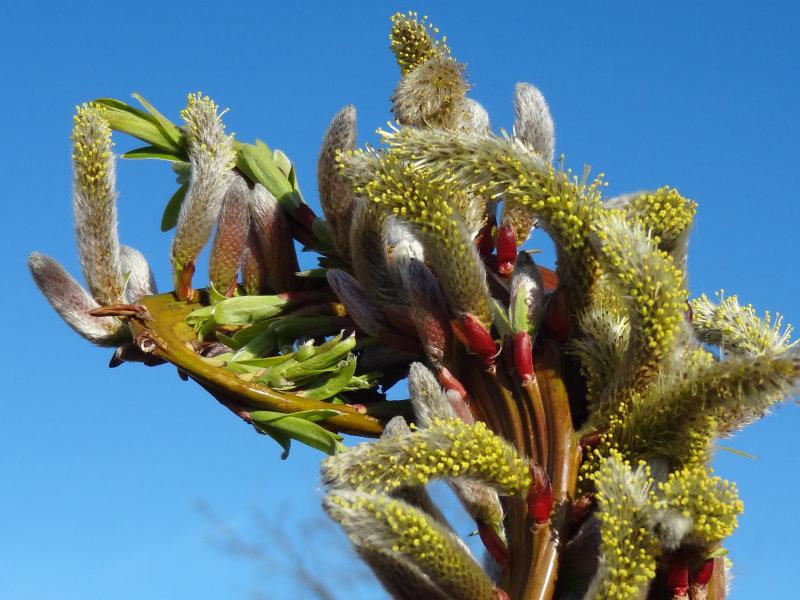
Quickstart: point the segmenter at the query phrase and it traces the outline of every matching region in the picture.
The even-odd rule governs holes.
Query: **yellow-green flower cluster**
[[[342,526],[358,552],[375,568],[377,576],[389,575],[389,584],[402,589],[404,581],[397,577],[396,569],[400,569],[409,585],[415,585],[419,591],[428,584],[425,598],[450,598],[462,600],[492,600],[495,586],[478,564],[462,548],[453,535],[423,512],[401,500],[349,491],[333,491],[324,498],[323,505],[329,515]],[[381,567],[389,568],[390,574],[383,573]],[[402,597],[411,597],[406,588]],[[418,575],[411,580],[409,574]]]
[[[540,226],[552,237],[557,249],[559,279],[567,286],[575,309],[580,309],[587,302],[601,269],[589,241],[592,223],[596,222],[603,208],[601,200],[602,175],[588,183],[588,169],[580,180],[569,172],[556,169],[519,141],[469,133],[453,134],[441,131],[404,128],[397,131],[381,133],[398,158],[426,171],[439,180],[449,182],[483,196],[502,197],[509,207],[523,206],[538,218]]]
[[[657,557],[659,550],[656,540],[647,527],[652,480],[646,467],[641,463],[635,470],[617,453],[612,451],[610,455],[603,459],[593,477],[596,486],[597,514],[601,536],[600,561],[597,573],[585,598],[600,600],[638,600],[655,574]]]
[[[453,314],[472,313],[488,327],[491,322],[485,271],[463,220],[452,200],[455,193],[446,182],[432,180],[426,173],[400,161],[394,153],[379,155],[361,151],[339,155],[345,176],[353,183],[357,194],[368,198],[395,216],[412,224],[422,233],[427,257],[431,262],[432,269],[439,279],[443,292]]]
[[[440,31],[428,21],[428,16],[423,16],[421,20],[416,12],[411,11],[405,14],[397,13],[391,17],[392,25],[390,35],[390,47],[396,58],[402,74],[404,76],[429,59],[435,56],[445,56],[449,55],[449,49],[445,43],[446,39],[443,37],[441,41],[434,39],[431,34],[437,35]]]
[[[226,111],[219,113],[217,104],[209,97],[199,92],[187,95],[187,106],[181,111],[180,116],[185,122],[183,129],[190,151],[201,152],[210,156],[223,158],[229,168],[233,166],[234,155],[232,147],[232,141],[233,135],[227,136],[221,118]]]
[[[434,479],[464,477],[487,484],[503,495],[521,495],[527,493],[531,480],[528,465],[508,443],[488,429],[482,421],[470,426],[457,419],[435,419],[426,428],[399,439],[382,439],[374,443],[360,444],[338,455],[326,458],[322,466],[322,481],[334,488],[352,488],[360,491],[387,492],[406,486],[423,486]]]
[[[618,399],[620,390],[641,390],[656,374],[660,365],[669,354],[684,319],[686,292],[682,285],[682,272],[675,267],[671,256],[657,248],[641,225],[632,224],[619,214],[605,214],[595,227],[596,235],[594,242],[603,269],[627,306],[630,325],[630,336],[624,370],[619,373],[610,397],[603,398],[604,402]]]
[[[657,510],[676,510],[685,518],[691,520],[692,525],[688,541],[705,548],[714,546],[733,533],[737,525],[737,516],[743,512],[743,504],[739,498],[735,485],[719,477],[713,475],[713,471],[700,464],[691,464],[670,474],[666,482],[658,483],[659,499],[655,504]]]
[[[705,294],[691,301],[693,315],[692,324],[699,339],[706,343],[718,346],[724,351],[751,356],[758,356],[768,353],[779,353],[796,346],[797,342],[791,340],[793,329],[791,325],[783,326],[783,319],[779,313],[774,317],[767,311],[762,320],[751,305],[740,306],[736,295],[726,297],[720,290],[718,304],[713,303]]]
[[[709,362],[702,349],[686,355],[688,366],[680,376],[660,376],[645,394],[635,396],[613,428],[614,439],[632,456],[642,457],[663,456],[680,465],[690,458],[689,432],[707,430],[705,417],[714,416],[722,433],[731,431],[760,417],[775,403],[786,397],[794,388],[800,375],[800,359],[795,352],[785,352],[777,355],[769,354],[758,357],[735,357],[719,362]]]
[[[99,105],[85,104],[77,108],[72,132],[73,150],[73,211],[81,265],[91,294],[102,304],[112,304],[122,301],[123,291],[118,239],[115,180],[115,166],[110,128],[103,116],[103,108]]]
[[[623,209],[629,220],[640,224],[656,242],[660,249],[671,252],[678,242],[688,231],[692,223],[697,207],[696,203],[681,196],[677,190],[665,186],[655,191],[635,194],[627,201]]]

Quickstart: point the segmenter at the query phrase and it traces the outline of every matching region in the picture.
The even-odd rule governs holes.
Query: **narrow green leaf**
[[[287,302],[278,296],[240,296],[227,299],[213,306],[213,318],[217,325],[241,325],[273,317],[281,313]]]
[[[335,365],[355,347],[356,341],[354,335],[350,335],[330,349],[314,356],[306,361],[291,366],[283,371],[283,375],[288,379],[297,381],[300,378],[329,368]]]
[[[131,95],[141,103],[144,107],[155,119],[165,137],[170,140],[173,145],[177,148],[183,147],[183,138],[182,133],[178,127],[165,117],[158,111],[137,92]]]
[[[500,302],[493,298],[490,298],[490,308],[492,315],[492,321],[501,337],[509,336],[513,335],[512,329],[505,307]]]
[[[292,164],[288,157],[280,149],[275,149],[273,152],[273,158],[276,164],[280,170],[287,179],[288,181],[292,168]]]
[[[329,454],[334,454],[342,448],[340,442],[342,438],[318,425],[315,421],[322,420],[342,413],[334,410],[315,410],[288,414],[277,413],[270,411],[255,411],[250,413],[251,419],[256,427],[274,437],[274,433],[287,435],[293,439]]]
[[[256,145],[248,144],[243,144],[238,148],[236,165],[253,181],[261,184],[280,201],[287,195],[293,196],[291,185],[276,163],[269,148],[263,142],[257,141]],[[296,208],[296,204],[292,208]]]
[[[175,146],[170,138],[164,134],[155,117],[128,105],[118,100],[109,98],[101,98],[94,101],[104,107],[103,116],[113,130],[128,134],[156,147],[171,152],[175,152],[186,159],[186,154],[180,146]]]
[[[160,227],[162,232],[169,231],[177,225],[178,218],[180,213],[180,209],[185,198],[189,185],[186,183],[179,187],[171,197],[166,206],[162,215],[161,223]]]
[[[350,381],[356,369],[356,360],[354,356],[351,356],[344,365],[340,365],[337,370],[312,382],[296,393],[301,396],[308,398],[319,400],[324,400],[331,397],[345,389]]]
[[[182,157],[174,152],[161,149],[152,145],[135,149],[127,152],[121,155],[121,158],[126,159],[153,159],[170,161],[171,162],[182,161]]]

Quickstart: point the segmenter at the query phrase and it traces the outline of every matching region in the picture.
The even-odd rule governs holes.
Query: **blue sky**
[[[0,300],[8,338],[1,348],[3,368],[0,442],[0,596],[8,599],[249,598],[256,589],[269,599],[296,598],[291,577],[228,556],[211,543],[216,527],[196,507],[204,501],[228,524],[243,531],[253,528],[252,507],[286,523],[299,549],[315,564],[349,560],[336,543],[314,543],[299,526],[318,518],[317,453],[297,447],[285,463],[270,440],[255,435],[192,384],[180,382],[173,369],[133,366],[107,370],[108,352],[88,346],[63,325],[36,292],[24,264],[31,250],[48,252],[79,274],[71,232],[69,134],[74,105],[97,96],[127,97],[136,90],[174,119],[190,91],[202,90],[231,110],[225,121],[242,141],[259,137],[294,159],[306,197],[316,203],[314,166],[320,138],[330,117],[347,102],[357,105],[361,142],[375,140],[373,131],[390,117],[388,97],[399,75],[387,46],[388,18],[395,10],[418,9],[443,29],[456,56],[467,63],[474,97],[488,107],[494,129],[512,126],[513,83],[523,80],[537,84],[549,99],[557,127],[557,148],[577,170],[585,162],[606,173],[610,194],[671,184],[701,204],[691,243],[690,282],[693,294],[725,288],[761,309],[778,309],[800,324],[797,229],[800,212],[795,175],[800,159],[798,10],[792,2],[753,3],[523,2],[462,3],[240,2],[230,5],[181,2],[5,4],[2,10],[3,122],[3,275],[10,287]],[[800,426],[800,411],[792,404],[725,443],[758,456],[754,461],[721,451],[716,462],[719,474],[738,480],[747,509],[729,545],[737,575],[732,598],[787,597],[797,582],[784,557],[795,555],[800,523],[790,512],[800,499],[795,436]],[[160,163],[124,163],[119,168],[121,238],[149,256],[161,287],[168,286],[168,236],[157,231],[162,208],[174,188],[172,173]],[[133,146],[129,139],[118,139],[120,152]],[[264,543],[280,556],[276,543]]]

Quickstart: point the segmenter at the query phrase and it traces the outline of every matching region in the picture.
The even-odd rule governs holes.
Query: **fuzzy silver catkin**
[[[383,320],[381,316],[375,309],[358,281],[346,272],[338,269],[329,269],[326,274],[329,285],[346,309],[348,314],[359,328],[369,335],[377,337],[383,325]]]
[[[433,365],[439,368],[449,365],[453,339],[452,329],[450,325],[450,318],[444,297],[434,274],[418,259],[398,256],[394,264],[399,272],[403,286],[409,299],[412,318],[416,326],[418,335],[426,354]]]
[[[130,339],[130,332],[127,326],[117,319],[109,317],[92,317],[88,312],[101,306],[56,260],[40,253],[32,253],[28,260],[29,269],[38,288],[53,308],[74,331],[90,342],[100,346],[115,347]]]
[[[555,126],[546,101],[539,89],[528,83],[518,83],[515,88],[515,122],[513,132],[515,137],[525,143],[548,163],[553,162],[555,151]]]
[[[227,136],[216,106],[210,99],[199,94],[191,94],[188,99],[188,106],[181,114],[185,121],[184,132],[188,145],[188,151],[191,173],[188,190],[180,210],[175,235],[172,246],[172,259],[176,290],[186,288],[196,259],[209,239],[221,211],[224,195],[231,181],[231,169],[235,156],[232,136]]]
[[[140,298],[150,295],[157,294],[157,286],[150,266],[147,260],[141,252],[134,248],[129,246],[121,246],[120,257],[123,276],[127,276],[127,283],[124,296],[125,301],[129,303],[134,303]]]
[[[393,303],[403,303],[403,298],[393,279],[388,259],[387,247],[385,239],[386,213],[362,199],[356,199],[350,232],[350,251],[351,265],[354,274],[371,300],[379,307]]]
[[[84,105],[77,108],[72,135],[73,145],[73,189],[72,202],[75,233],[82,270],[90,292],[103,305],[123,302],[122,273],[117,225],[117,202],[115,164],[110,128],[102,115],[102,109],[92,105]]]
[[[332,232],[336,248],[343,257],[349,257],[349,232],[354,200],[351,187],[340,175],[336,161],[337,152],[355,149],[357,135],[355,106],[349,105],[339,111],[332,120],[325,134],[318,160],[317,169],[318,187],[321,207]]]
[[[281,292],[297,289],[298,285],[296,274],[299,269],[290,224],[274,196],[260,184],[256,184],[252,191],[251,204],[251,221],[254,234],[260,250],[260,258],[264,268],[263,273],[268,287],[275,292]]]
[[[466,112],[465,121],[463,127],[464,130],[482,134],[489,133],[490,129],[490,120],[488,112],[480,103],[473,99],[467,97],[466,102]]]
[[[227,294],[235,287],[238,273],[250,228],[250,200],[252,195],[244,178],[235,173],[224,197],[222,209],[210,256],[209,267],[209,275],[211,283],[218,293]]]
[[[406,126],[423,127],[432,127],[450,130],[456,130],[466,119],[469,111],[465,95],[469,88],[463,77],[464,67],[450,56],[440,55],[430,58],[403,77],[392,96],[392,112],[399,123]]]

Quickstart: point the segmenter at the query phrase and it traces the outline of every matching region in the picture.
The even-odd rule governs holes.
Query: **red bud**
[[[508,563],[509,559],[508,550],[506,545],[493,528],[488,524],[481,520],[477,520],[478,532],[480,538],[488,552],[497,562],[501,567],[505,567]]]
[[[683,556],[675,555],[671,560],[668,567],[667,578],[667,584],[674,597],[682,597],[687,595],[689,584],[689,577],[688,568],[686,560]]]
[[[694,585],[706,585],[710,580],[713,574],[715,558],[710,558],[703,562],[699,568],[691,575],[691,583]]]
[[[540,524],[548,523],[553,506],[553,496],[551,483],[544,468],[539,465],[532,464],[530,468],[532,476],[532,482],[528,494],[528,509],[531,517],[535,523]]]
[[[453,321],[452,324],[456,336],[466,345],[470,352],[478,356],[486,366],[490,367],[494,365],[494,360],[498,353],[498,349],[490,333],[477,317],[467,312],[459,322]]]
[[[437,374],[437,381],[447,390],[451,390],[457,392],[464,399],[467,395],[466,390],[460,382],[446,367],[442,367]]]
[[[534,372],[533,364],[532,343],[530,335],[524,332],[517,332],[514,337],[514,365],[519,376],[523,382],[529,381],[533,378]]]
[[[515,232],[510,225],[503,225],[497,229],[497,240],[496,244],[497,250],[498,273],[506,278],[512,274],[517,253]]]

